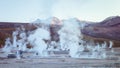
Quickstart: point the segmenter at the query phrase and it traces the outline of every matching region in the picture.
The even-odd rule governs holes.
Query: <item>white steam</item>
[[[70,50],[69,55],[72,57],[76,57],[79,55],[77,54],[79,47],[79,42],[81,35],[79,25],[79,21],[78,23],[76,19],[69,19],[71,20],[67,20],[63,22],[63,26],[59,32],[58,32],[60,36],[60,42],[62,51],[63,50],[68,50],[69,49]]]
[[[45,40],[49,40],[50,39],[50,35],[49,31],[46,30],[42,28],[38,28],[38,30],[37,28],[33,34],[30,34],[29,38],[28,36],[28,40],[33,47],[33,51],[38,55],[44,57],[42,56],[47,56],[47,51],[46,53],[47,45],[45,42]]]

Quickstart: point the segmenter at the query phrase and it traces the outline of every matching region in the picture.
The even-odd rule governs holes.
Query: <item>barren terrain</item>
[[[56,54],[59,56],[55,57],[56,56],[50,57],[43,57],[45,58],[40,57],[36,57],[30,56],[33,54],[29,53],[24,53],[23,56],[24,54],[24,58],[20,59],[12,58],[14,59],[10,58],[8,59],[5,55],[4,53],[0,53],[0,68],[120,68],[120,48],[113,48],[114,52],[113,53],[109,53],[108,51],[109,58],[103,59],[89,59],[77,58],[63,57],[63,56],[67,54],[60,55],[62,54]]]

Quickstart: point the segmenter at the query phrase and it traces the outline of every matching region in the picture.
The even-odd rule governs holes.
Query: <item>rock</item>
[[[16,58],[16,54],[8,54],[8,56],[6,57],[11,58]]]
[[[114,46],[117,47],[119,46],[120,47],[119,43],[120,45],[120,17],[118,16],[113,16],[115,17],[111,17],[107,18],[101,22],[89,24],[87,25],[81,30],[83,35],[84,35],[85,38],[87,35],[87,40],[89,38],[90,40],[90,38],[95,40],[99,40],[106,41],[107,40],[108,41],[112,40],[114,42]]]

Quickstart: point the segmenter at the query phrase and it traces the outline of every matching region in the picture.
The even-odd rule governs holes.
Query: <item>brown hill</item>
[[[24,27],[26,30],[26,32],[31,31],[37,28],[36,25],[36,24],[31,23],[33,24],[28,23],[24,23],[12,22],[0,22],[0,46],[1,48],[4,44],[6,38],[8,37],[12,37],[12,32],[16,30],[16,28],[24,26]],[[50,30],[51,40],[54,41],[58,42],[59,40],[59,36],[57,32],[61,27],[62,26],[58,24],[57,26],[56,22],[55,20],[55,24],[53,21],[54,24],[49,25],[51,26],[47,26]],[[40,24],[39,23],[39,25],[40,25]]]
[[[4,44],[4,42],[7,37],[11,37],[12,35],[12,33],[15,29],[16,31],[16,28],[24,26],[26,30],[26,31],[35,29],[36,27],[27,23],[23,23],[13,22],[0,22],[0,46],[1,48]]]
[[[104,40],[102,39],[114,40],[114,43],[116,40],[117,44],[115,43],[114,47],[115,46],[120,46],[120,17],[118,16],[114,16],[116,17],[110,17],[101,22],[87,25],[81,30],[84,35],[89,36],[90,39],[90,36],[93,40],[93,38],[97,38],[97,41],[99,39],[100,41],[100,39]]]

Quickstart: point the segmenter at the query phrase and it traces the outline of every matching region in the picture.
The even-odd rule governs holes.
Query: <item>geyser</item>
[[[92,42],[89,43],[91,44],[87,43],[85,42],[87,41],[83,40],[83,37],[80,30],[81,29],[83,28],[85,24],[79,24],[81,23],[77,21],[79,20],[72,18],[74,19],[71,19],[63,21],[63,25],[61,29],[60,29],[58,33],[59,33],[60,37],[60,42],[61,48],[62,50],[66,50],[69,51],[69,55],[74,58],[97,58],[95,59],[105,58],[107,57],[105,48],[109,48],[107,47],[105,46],[107,46],[106,42],[102,44],[92,44]],[[110,48],[112,48],[112,42],[110,41],[109,49]]]
[[[77,54],[79,47],[79,41],[80,43],[83,41],[80,41],[81,33],[80,34],[79,24],[76,19],[69,19],[71,20],[67,20],[63,22],[63,27],[58,31],[60,32],[58,32],[60,36],[60,42],[62,51],[63,50],[68,50],[69,48],[69,55],[72,57],[78,57],[78,54]]]
[[[47,43],[46,45],[45,40],[49,40],[50,39],[50,35],[49,31],[46,30],[42,28],[38,28],[38,30],[37,28],[33,34],[30,34],[29,38],[28,36],[28,40],[33,47],[33,49],[32,47],[33,51],[35,51],[36,54],[43,57],[47,56]]]

